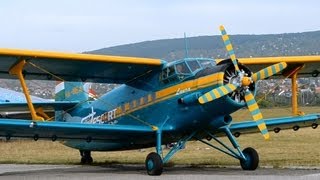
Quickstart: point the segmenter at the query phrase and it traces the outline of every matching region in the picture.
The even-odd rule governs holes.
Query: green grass
[[[320,128],[314,129],[310,128],[301,129],[296,132],[289,130],[282,131],[277,134],[271,132],[271,140],[265,141],[260,134],[241,135],[238,139],[242,149],[249,146],[254,148],[259,152],[260,158],[260,166],[284,167],[289,166],[305,166],[320,167]],[[42,164],[79,164],[79,151],[66,147],[57,142],[41,141],[36,142],[28,140],[16,140],[7,142],[0,142],[0,163],[19,163]],[[190,165],[207,165],[218,166],[239,165],[238,161],[199,142],[189,142],[184,150],[176,154],[169,164]],[[92,155],[96,164],[126,163],[133,164],[143,164],[148,153],[154,151],[154,148],[147,148],[149,149],[127,151],[109,152],[93,152]],[[282,109],[261,109],[266,118],[270,117],[285,116],[290,115],[290,109]],[[237,122],[241,119],[245,119],[249,120],[251,117],[247,110],[242,110],[232,115]],[[313,107],[311,108],[303,108],[302,110],[307,113],[314,113],[320,111],[320,107]],[[221,138],[227,143],[226,138]]]

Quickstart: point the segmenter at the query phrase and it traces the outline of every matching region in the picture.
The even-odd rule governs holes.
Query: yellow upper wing
[[[298,76],[301,77],[308,77],[312,76],[315,77],[319,75],[320,71],[320,56],[283,56],[281,57],[265,57],[243,58],[239,58],[238,60],[240,63],[245,65],[250,68],[251,71],[256,72],[268,66],[281,62],[286,62],[288,65],[286,69],[282,72],[285,74],[294,70],[299,67],[303,67],[298,72]]]
[[[0,78],[10,78],[14,77],[8,74],[12,66],[23,60],[28,61],[24,69],[24,74],[27,79],[55,79],[50,75],[53,75],[67,81],[74,81],[85,80],[93,82],[116,83],[124,83],[129,81],[146,73],[149,73],[156,70],[160,70],[165,61],[159,59],[143,58],[133,57],[113,56],[86,54],[66,53],[42,51],[21,50],[15,49],[0,49]]]

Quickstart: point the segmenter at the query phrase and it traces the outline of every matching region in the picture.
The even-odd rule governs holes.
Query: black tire
[[[145,164],[148,175],[157,176],[161,175],[163,171],[163,164],[162,159],[159,154],[153,152],[149,154],[148,155],[146,158]]]
[[[242,152],[246,158],[246,161],[242,160],[240,160],[240,163],[243,170],[253,170],[257,169],[257,168],[259,164],[259,156],[256,150],[250,147],[247,148],[242,151]]]

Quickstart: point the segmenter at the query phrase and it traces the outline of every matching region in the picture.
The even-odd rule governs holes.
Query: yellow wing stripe
[[[66,61],[70,60],[87,61],[103,62],[118,63],[140,64],[151,65],[161,65],[162,63],[163,62],[159,59],[145,58],[134,57],[116,56],[100,55],[88,54],[66,53],[59,52],[43,51],[26,50],[16,49],[10,49],[0,48],[0,55],[9,56],[35,58],[59,59],[66,60]]]
[[[274,64],[282,62],[288,63],[310,63],[314,62],[315,63],[319,63],[320,61],[320,56],[284,56],[280,57],[265,57],[247,58],[238,58],[238,61],[242,64],[249,64],[247,65],[254,64],[258,65],[267,64]],[[222,60],[217,60],[217,62],[221,61]],[[284,63],[282,64],[285,65]]]

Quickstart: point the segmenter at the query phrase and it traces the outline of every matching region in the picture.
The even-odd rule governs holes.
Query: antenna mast
[[[189,57],[188,48],[187,40],[186,33],[184,33],[185,49],[185,58],[188,58]]]

